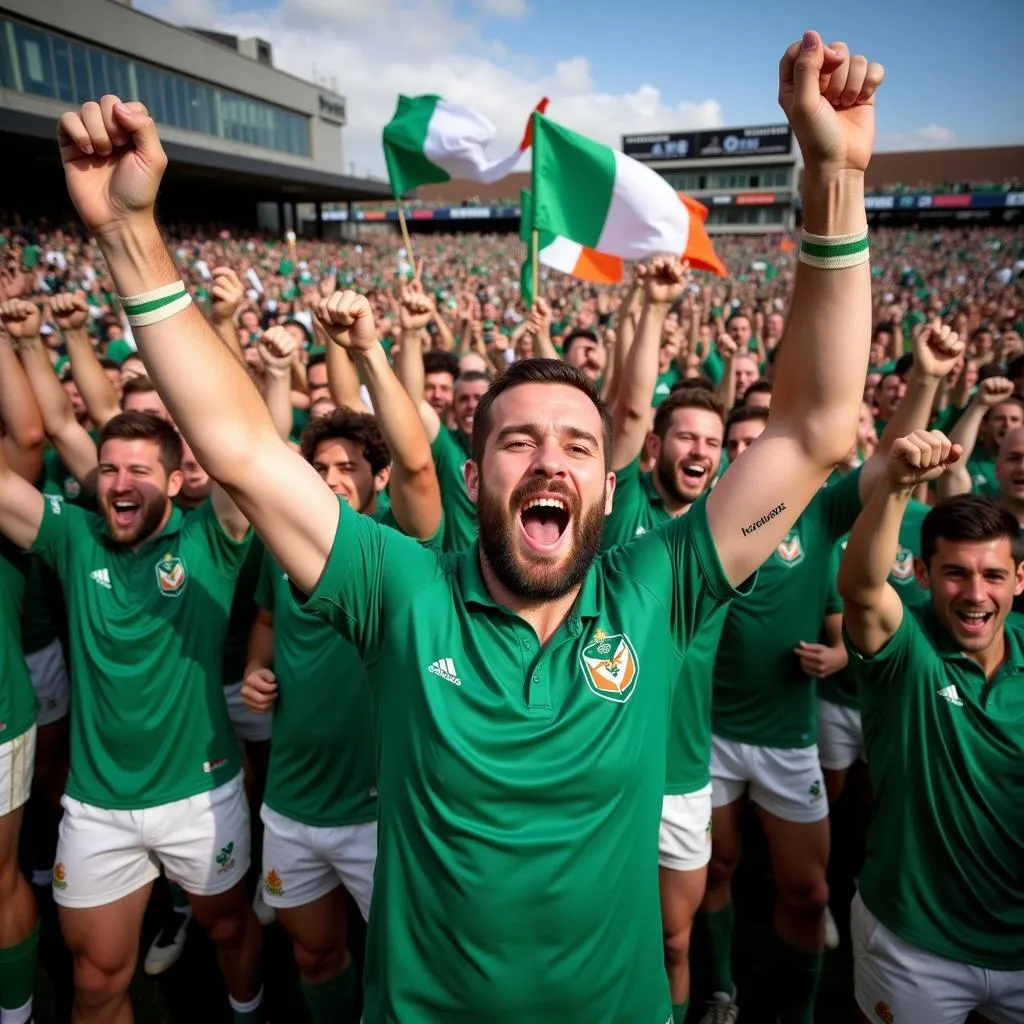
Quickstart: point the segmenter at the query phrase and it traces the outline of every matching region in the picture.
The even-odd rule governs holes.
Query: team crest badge
[[[581,662],[590,690],[600,697],[619,703],[625,703],[634,691],[639,671],[637,655],[628,637],[624,634],[609,634],[599,628],[594,634],[592,642],[581,651]]]
[[[876,1017],[884,1024],[894,1024],[895,1018],[893,1013],[889,1005],[883,1001],[880,1001],[875,1004],[874,1010]]]
[[[52,876],[52,883],[54,888],[64,890],[67,888],[65,866],[59,862],[54,865]]]
[[[73,500],[81,494],[81,487],[78,481],[73,477],[67,477],[63,484],[63,490],[66,497]]]
[[[276,870],[270,870],[264,877],[264,886],[265,890],[269,895],[277,897],[283,896],[284,892],[283,885],[280,877]]]
[[[159,590],[165,596],[178,598],[184,589],[187,581],[186,567],[182,559],[178,557],[167,554],[156,564],[155,568]]]
[[[215,860],[218,865],[218,875],[223,874],[231,870],[235,864],[235,860],[233,855],[234,845],[232,840],[217,853]]]
[[[803,561],[804,554],[799,534],[796,530],[791,530],[777,547],[778,556],[786,566],[792,567]]]
[[[914,557],[912,552],[907,548],[900,546],[897,553],[891,572],[892,577],[899,582],[904,582],[912,578],[914,573],[913,561]]]

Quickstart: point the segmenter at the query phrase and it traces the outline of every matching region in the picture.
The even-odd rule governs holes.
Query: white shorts
[[[354,898],[364,919],[368,919],[372,896],[377,849],[377,822],[335,827],[307,826],[277,813],[264,804],[261,810],[261,818],[264,824],[263,863],[264,900],[270,907],[286,909],[305,905],[325,895],[341,884]]]
[[[1024,970],[1001,972],[952,961],[910,945],[890,931],[869,912],[858,893],[854,898],[851,910],[851,935],[854,957],[855,999],[868,1020],[881,1024],[962,1024],[975,1009],[993,1024],[1020,1024],[1024,1019]]]
[[[693,871],[706,867],[711,857],[711,833],[712,787],[709,783],[700,790],[688,794],[664,796],[659,834],[659,866],[673,871]]]
[[[37,726],[44,727],[63,718],[69,713],[69,696],[70,692],[69,679],[62,649],[59,640],[54,640],[49,645],[25,656],[38,704]]]
[[[860,710],[819,699],[817,703],[817,731],[820,762],[823,768],[831,770],[846,770],[858,760],[865,761],[865,754]]]
[[[265,742],[271,739],[273,713],[259,714],[244,706],[241,695],[242,681],[222,687],[231,723],[236,736],[241,742]]]
[[[37,726],[33,724],[29,729],[5,743],[0,743],[0,817],[10,814],[28,801],[30,794],[34,771]]]
[[[106,905],[133,893],[158,877],[162,866],[167,877],[192,895],[214,895],[228,890],[245,877],[250,861],[250,820],[241,772],[232,781],[210,791],[159,806],[136,811],[95,808],[65,795],[53,879],[53,897],[59,905],[84,908]]]
[[[812,823],[828,818],[829,809],[816,746],[801,748],[776,748],[757,746],[724,739],[713,734],[711,764],[713,808],[724,806],[739,800],[749,786],[750,799],[765,810],[783,820],[798,823]]]

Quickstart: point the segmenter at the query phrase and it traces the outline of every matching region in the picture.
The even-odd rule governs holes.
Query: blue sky
[[[811,27],[886,65],[888,78],[878,97],[880,150],[1024,143],[1024,0],[888,0],[865,0],[845,5],[796,0],[613,0],[135,0],[137,7],[177,23],[261,36],[274,44],[276,66],[307,78],[333,79],[347,100],[350,122],[343,132],[345,159],[357,173],[381,173],[380,130],[393,111],[396,94],[435,92],[479,109],[497,125],[497,149],[518,139],[528,111],[542,94],[552,97],[551,117],[614,146],[625,133],[776,122],[783,118],[776,102],[778,60],[787,44]]]

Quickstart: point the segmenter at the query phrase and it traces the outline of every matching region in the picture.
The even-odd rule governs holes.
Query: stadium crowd
[[[139,960],[150,975],[174,968],[194,918],[213,942],[236,1024],[261,1022],[261,927],[276,918],[292,940],[304,1004],[314,1024],[450,1021],[732,1024],[748,1012],[733,980],[734,899],[743,805],[755,806],[775,887],[772,1014],[785,1024],[811,1024],[825,948],[853,945],[855,999],[864,1019],[889,1024],[955,1024],[978,1012],[994,1024],[1024,1021],[1024,234],[1016,227],[876,228],[865,262],[863,180],[874,137],[870,108],[882,71],[814,38],[784,57],[782,101],[804,154],[804,236],[714,237],[729,278],[706,277],[665,256],[637,265],[622,286],[599,287],[542,269],[534,305],[520,300],[521,243],[502,235],[415,236],[413,253],[386,235],[343,244],[166,224],[161,237],[152,218],[164,154],[141,107],[107,98],[61,119],[60,149],[79,222],[7,217],[0,277],[0,1023],[31,1020],[39,904],[52,898],[74,966],[74,1024],[125,1024],[133,1019],[128,990]],[[853,786],[864,811],[852,912],[829,911],[830,809]],[[151,946],[139,950],[142,918],[161,874],[172,891],[167,919]],[[706,951],[708,1005],[691,1007],[691,946]],[[362,980],[347,940],[353,908],[370,925]],[[842,175],[820,157],[841,137]],[[813,250],[844,238],[830,264]]]

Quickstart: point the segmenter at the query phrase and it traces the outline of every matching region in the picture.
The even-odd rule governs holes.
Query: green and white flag
[[[476,111],[450,102],[438,96],[399,97],[395,114],[383,131],[384,153],[393,192],[397,197],[423,185],[458,180],[493,183],[508,175],[530,145],[531,126],[528,121],[521,144],[514,152],[498,160],[489,160],[484,150],[498,133],[490,120]],[[549,102],[545,98],[535,109],[542,112]]]
[[[641,260],[665,253],[687,259],[693,267],[725,275],[725,268],[714,252],[705,230],[706,208],[689,197],[675,191],[663,177],[640,162],[564,127],[539,114],[534,114],[532,177],[534,226],[540,231],[569,240],[586,249],[627,260]]]

